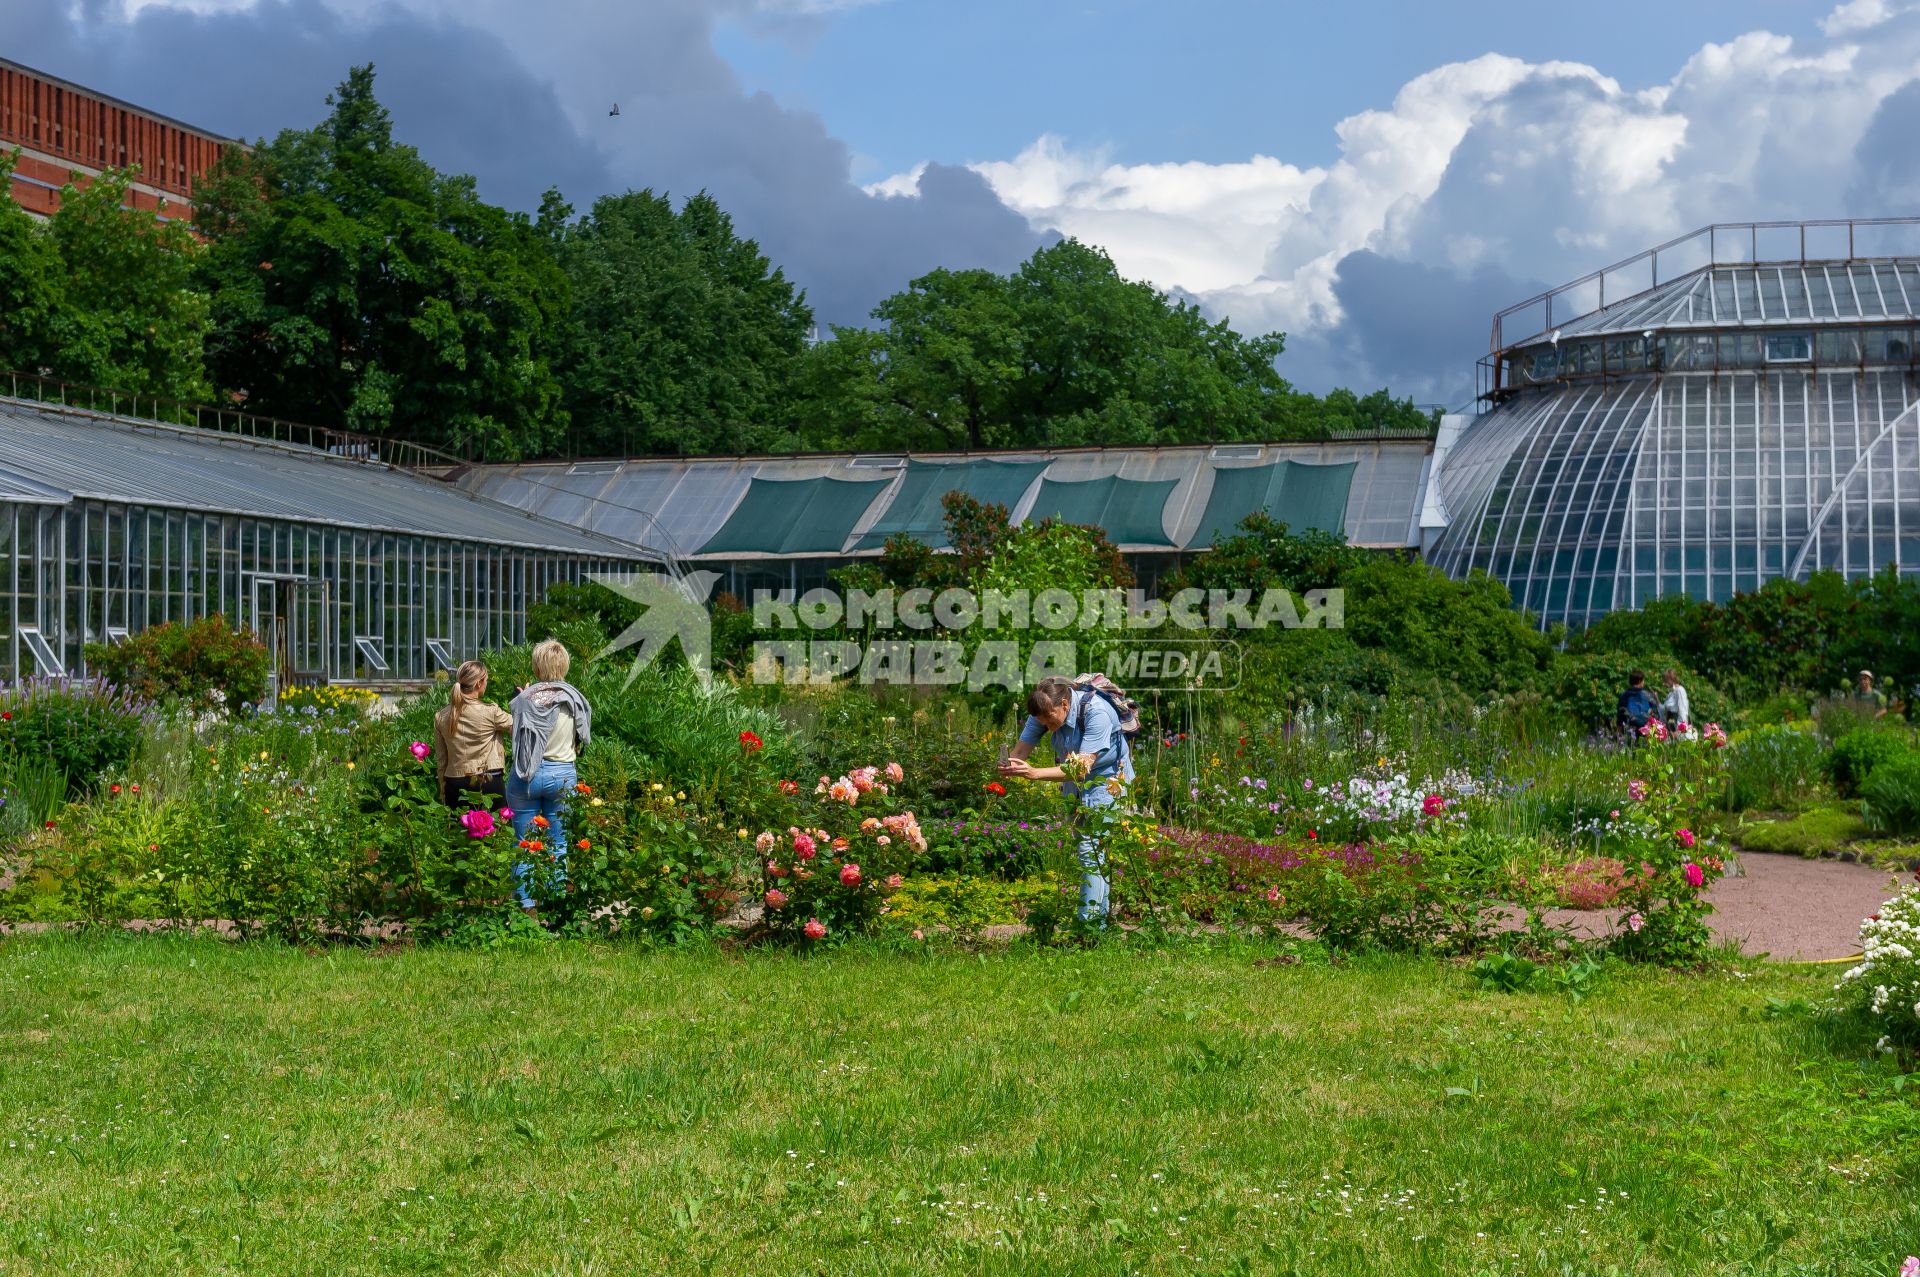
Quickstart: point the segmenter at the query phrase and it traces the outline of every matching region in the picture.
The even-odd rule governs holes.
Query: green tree
[[[632,191],[600,199],[577,225],[553,227],[573,298],[561,371],[572,428],[568,445],[576,455],[789,451],[798,444],[787,423],[793,387],[813,321],[803,297],[751,240],[739,239],[727,214],[705,192],[690,198],[676,214],[666,195]],[[543,211],[549,226],[565,218],[554,196]]]
[[[567,303],[566,282],[548,241],[530,219],[482,202],[471,178],[442,175],[393,137],[390,117],[374,96],[374,68],[356,67],[328,100],[332,114],[314,129],[285,131],[249,153],[233,150],[202,183],[196,222],[210,244],[206,273],[212,295],[214,327],[208,355],[216,381],[255,411],[366,431],[390,433],[488,458],[504,459],[541,453],[558,443],[565,421],[552,362]]]
[[[1296,390],[1275,370],[1284,335],[1245,336],[1143,283],[1124,279],[1105,252],[1069,239],[1040,250],[1010,277],[982,270],[933,271],[877,306],[875,330],[842,328],[808,354],[797,413],[808,446],[960,448],[1130,443],[1147,445],[1197,441],[1323,437],[1328,430],[1431,424],[1431,418],[1379,391],[1361,400],[1344,391],[1325,402]]]
[[[0,200],[0,368],[35,373],[46,367],[50,372],[57,361],[58,335],[67,307],[62,269],[58,252],[44,228],[10,198]],[[19,151],[0,153],[0,189],[8,188]]]
[[[164,206],[160,212],[127,207],[127,197],[138,167],[104,172],[83,186],[67,183],[47,233],[63,270],[64,316],[59,326],[59,347],[51,362],[60,378],[131,392],[200,403],[211,395],[203,357],[209,323],[207,297],[196,287],[195,272],[202,251],[184,222],[172,217]]]

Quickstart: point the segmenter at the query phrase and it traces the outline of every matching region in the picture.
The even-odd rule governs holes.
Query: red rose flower
[[[748,753],[758,752],[763,747],[764,743],[760,737],[750,730],[743,730],[740,734],[739,738],[741,746]]]

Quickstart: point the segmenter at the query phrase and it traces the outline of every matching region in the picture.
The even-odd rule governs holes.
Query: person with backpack
[[[1109,781],[1130,782],[1134,777],[1129,736],[1139,728],[1137,709],[1112,682],[1097,674],[1070,680],[1060,676],[1047,677],[1031,688],[1027,700],[1029,715],[1009,758],[999,765],[1002,777],[1060,782],[1063,795],[1076,801],[1080,810],[1077,856],[1083,871],[1079,918],[1104,926],[1110,900],[1105,855],[1097,830],[1100,822],[1088,816],[1118,802]],[[1049,732],[1058,766],[1035,768],[1026,760],[1036,745]]]
[[[1645,673],[1637,669],[1630,672],[1628,688],[1619,694],[1616,711],[1616,725],[1625,731],[1632,743],[1639,744],[1642,729],[1647,726],[1658,706],[1652,694],[1647,688]]]

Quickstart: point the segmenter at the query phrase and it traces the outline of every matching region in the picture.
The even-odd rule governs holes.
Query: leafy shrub
[[[48,759],[65,777],[69,792],[77,796],[96,786],[107,773],[120,771],[134,754],[151,711],[150,705],[130,692],[101,685],[80,685],[65,680],[53,682],[26,682],[0,692],[0,757]]]
[[[1752,808],[1784,809],[1797,807],[1810,798],[1823,777],[1825,761],[1820,741],[1813,733],[1784,726],[1770,726],[1753,729],[1734,737],[1725,755],[1728,772],[1728,807],[1733,810]]]
[[[1876,830],[1904,835],[1920,832],[1920,752],[1909,749],[1877,764],[1861,785],[1860,792],[1868,822]]]
[[[265,698],[269,672],[269,652],[251,632],[232,630],[218,614],[190,623],[167,623],[144,630],[118,645],[88,644],[85,655],[90,669],[109,682],[153,703],[183,702],[200,711],[256,704]]]
[[[1743,823],[1734,835],[1739,846],[1745,850],[1816,857],[1837,852],[1854,840],[1865,837],[1871,832],[1857,810],[1823,806],[1809,809],[1789,819]]]
[[[533,888],[544,919],[561,930],[648,935],[678,943],[708,929],[739,900],[751,845],[717,823],[715,817],[688,808],[684,791],[669,790],[666,782],[617,779],[604,790],[583,781],[569,805],[565,826],[572,844],[567,853],[564,883],[560,890]]]
[[[1023,879],[1061,860],[1073,841],[1071,826],[1056,812],[1024,820],[966,811],[951,820],[929,823],[924,827],[930,846],[924,865],[927,872],[994,877],[1008,881]]]
[[[1785,691],[1775,693],[1763,700],[1741,710],[1738,715],[1739,721],[1750,727],[1786,725],[1812,721],[1813,696],[1805,692]]]
[[[1843,798],[1856,795],[1876,768],[1882,763],[1910,752],[1912,748],[1905,733],[1892,728],[1858,727],[1838,737],[1827,760],[1827,772],[1837,791]]]
[[[35,754],[0,754],[0,848],[17,845],[28,831],[39,828],[64,807],[67,797],[67,777],[51,757]]]
[[[1078,886],[1053,872],[1005,882],[966,874],[922,875],[908,878],[888,899],[885,924],[903,929],[948,930],[964,933],[1025,920],[1034,908],[1050,905]]]
[[[1920,887],[1908,886],[1860,926],[1861,962],[1844,973],[1837,988],[1841,1006],[1870,1023],[1881,1034],[1881,1045],[1920,1049],[1920,937]]]

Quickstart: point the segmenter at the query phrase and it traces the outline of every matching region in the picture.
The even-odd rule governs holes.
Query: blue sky
[[[847,8],[804,36],[747,19],[722,23],[715,45],[750,88],[817,112],[857,153],[864,182],[930,159],[969,163],[1014,154],[1043,132],[1107,148],[1119,162],[1232,161],[1263,151],[1302,164],[1326,164],[1338,157],[1337,121],[1390,100],[1400,85],[1437,65],[1497,51],[1533,62],[1568,60],[1590,63],[1632,88],[1664,82],[1700,46],[1763,27],[1788,35],[1810,36],[1827,8],[1797,0],[1611,0],[1601,4],[1298,2],[1294,0],[1100,0],[892,0]]]

